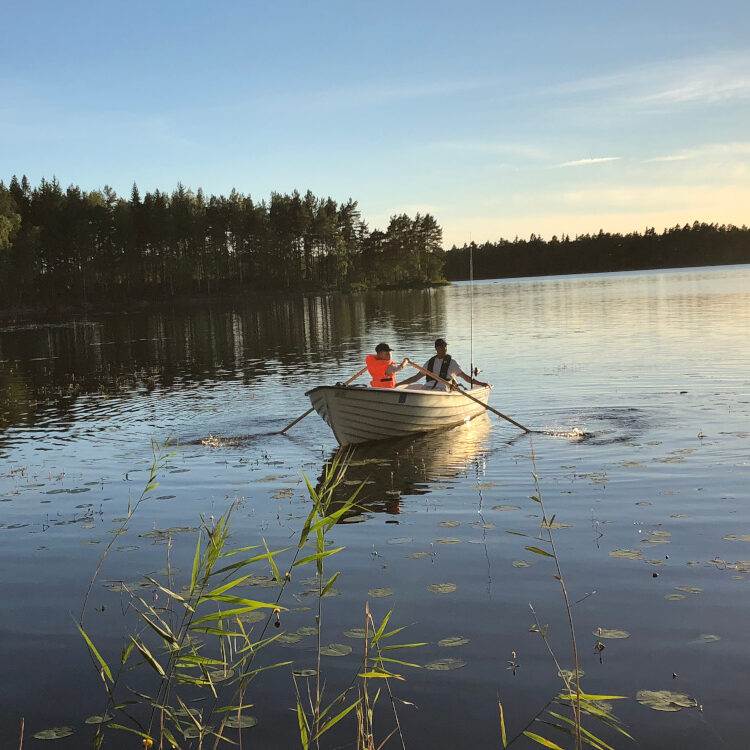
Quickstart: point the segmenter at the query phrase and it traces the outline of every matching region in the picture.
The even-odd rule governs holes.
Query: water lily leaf
[[[569,669],[562,669],[558,671],[558,675],[563,678],[565,678],[569,681],[575,680],[576,674],[575,670]],[[579,679],[585,676],[585,671],[579,668],[577,671],[577,675]]]
[[[425,664],[425,669],[436,671],[448,671],[458,669],[464,667],[467,662],[461,659],[449,658],[444,658]]]
[[[455,647],[463,645],[470,642],[470,639],[464,637],[458,636],[453,636],[442,639],[438,641],[438,646],[443,647]]]
[[[299,642],[303,639],[301,635],[297,633],[284,633],[277,638],[277,642],[284,644],[294,644]]]
[[[70,726],[62,726],[40,731],[33,735],[35,739],[46,740],[53,740],[63,738],[71,735],[75,732]]]
[[[347,655],[352,652],[352,647],[345,644],[334,643],[320,649],[320,654],[328,656],[336,656],[338,657]]]
[[[624,639],[630,637],[630,633],[626,631],[622,630],[601,628],[597,628],[597,630],[593,631],[593,635],[601,638],[618,639]]]
[[[205,735],[213,731],[213,727],[207,726],[202,728],[202,732],[196,727],[194,726],[190,726],[183,730],[183,734],[184,738],[189,739],[199,738],[202,733]]]
[[[418,552],[415,552],[407,554],[406,557],[410,559],[419,559],[429,557],[430,553],[422,551]]]
[[[318,632],[318,628],[314,626],[302,626],[297,629],[296,633],[303,637],[316,635]]]
[[[527,561],[523,560],[516,560],[512,562],[513,567],[518,568],[523,568],[530,567],[531,563]]]
[[[103,715],[94,715],[89,717],[84,720],[84,723],[89,724],[102,724],[111,721],[114,717],[108,713]]]
[[[299,677],[311,677],[317,675],[317,670],[313,669],[298,669],[293,671],[293,675]]]
[[[703,634],[694,642],[705,643],[711,643],[719,641],[721,639],[720,636],[712,634]]]
[[[365,522],[365,521],[372,517],[371,516],[360,514],[356,514],[344,518],[339,521],[340,523],[345,524],[352,524]]]
[[[458,521],[442,521],[437,524],[442,527],[456,527],[460,526],[460,522]]]
[[[234,676],[235,672],[233,669],[216,669],[208,672],[209,676],[214,683],[226,681]]]
[[[496,524],[489,522],[482,522],[478,521],[471,524],[473,528],[478,528],[487,530],[491,530],[496,528]]]
[[[520,506],[512,505],[496,505],[491,508],[492,510],[499,511],[508,511],[521,510]]]
[[[443,544],[448,545],[461,543],[461,539],[451,538],[438,538],[434,541],[439,544]]]
[[[672,535],[670,532],[661,530],[657,530],[649,532],[650,536],[659,537],[671,537]]]
[[[609,555],[614,558],[631,559],[642,559],[643,555],[642,550],[638,549],[617,549],[610,552]]]
[[[435,593],[446,594],[451,593],[457,589],[456,585],[452,583],[442,583],[438,584],[432,584],[427,587],[429,591]]]
[[[268,618],[268,614],[260,611],[252,611],[250,612],[244,613],[237,616],[239,620],[245,623],[251,623],[249,624],[260,622]]]
[[[697,706],[696,700],[684,694],[674,692],[667,690],[658,691],[640,690],[636,695],[636,699],[639,703],[655,710],[676,712],[685,707],[693,707]]]
[[[688,593],[698,594],[703,592],[703,589],[697,587],[687,586],[675,586],[675,590]]]
[[[369,595],[375,598],[381,598],[385,597],[390,596],[394,593],[394,589],[390,588],[375,588],[368,591]]]
[[[354,628],[343,632],[344,635],[350,638],[362,639],[366,638],[366,632],[364,628]]]
[[[685,595],[681,594],[669,594],[664,597],[666,600],[673,601],[684,599],[686,598]]]
[[[750,542],[750,534],[737,535],[735,534],[729,534],[723,537],[726,541],[735,541]]]
[[[404,544],[411,543],[414,539],[411,537],[393,537],[386,542],[389,544]]]
[[[225,722],[225,726],[231,728],[249,728],[258,725],[258,719],[253,716],[243,714],[239,718],[237,715],[233,715],[227,718]]]

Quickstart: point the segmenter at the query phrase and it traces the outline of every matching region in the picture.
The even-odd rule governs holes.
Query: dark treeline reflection
[[[707,224],[696,221],[691,225],[677,226],[665,230],[659,235],[654,228],[626,234],[600,232],[592,235],[552,237],[548,242],[532,234],[529,239],[501,240],[495,243],[474,244],[454,247],[446,253],[444,272],[448,280],[465,280],[469,278],[470,253],[472,249],[474,278],[481,279],[653,269],[750,263],[750,228],[730,225]]]
[[[417,287],[441,280],[442,230],[431,215],[392,216],[386,231],[370,230],[361,218],[357,202],[351,199],[342,204],[312,195],[272,193],[269,201],[257,201],[234,190],[226,197],[195,192],[180,185],[170,194],[157,190],[142,197],[134,184],[129,201],[120,197],[110,188],[89,192],[42,179],[37,188],[14,176],[7,187],[0,182],[0,308],[97,304],[131,300],[160,300],[201,294],[214,295],[249,290],[333,290],[396,286]]]
[[[97,320],[47,324],[11,325],[0,328],[0,425],[34,423],[37,412],[51,408],[58,413],[69,412],[80,394],[135,394],[159,388],[174,390],[212,381],[240,382],[252,386],[270,381],[312,383],[348,378],[353,361],[357,365],[375,344],[372,330],[394,331],[408,339],[415,324],[420,328],[434,324],[441,331],[445,323],[444,298],[436,289],[426,289],[413,292],[396,291],[314,296],[298,295],[205,304],[168,312],[139,312],[98,315]],[[425,343],[415,334],[418,346]]]

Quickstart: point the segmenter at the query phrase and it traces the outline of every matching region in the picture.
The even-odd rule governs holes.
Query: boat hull
[[[313,407],[331,428],[340,445],[351,445],[372,441],[406,436],[452,426],[466,421],[486,411],[483,405],[487,403],[490,387],[472,389],[469,393],[481,403],[474,402],[460,391],[429,391],[417,388],[382,389],[369,387],[336,385],[316,387],[307,393]]]

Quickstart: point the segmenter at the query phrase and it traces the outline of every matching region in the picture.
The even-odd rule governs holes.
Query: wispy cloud
[[[560,85],[548,92],[569,96],[589,93],[605,95],[628,104],[649,108],[667,107],[695,103],[713,103],[741,99],[750,99],[750,53],[740,52],[640,65],[608,75],[587,78]]]
[[[750,157],[750,142],[730,142],[726,143],[720,143],[708,144],[690,149],[681,150],[673,154],[655,157],[645,160],[647,163],[656,162],[668,162],[703,159],[712,159],[726,157]]]
[[[559,168],[566,167],[572,167],[589,165],[608,162],[617,161],[623,157],[601,157],[587,158],[565,162],[555,166]]]

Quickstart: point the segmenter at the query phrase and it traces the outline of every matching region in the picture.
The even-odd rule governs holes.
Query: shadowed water
[[[408,656],[421,665],[450,655],[467,663],[457,671],[408,670],[394,691],[407,702],[399,712],[408,747],[500,746],[497,705],[500,696],[510,736],[521,730],[560,687],[557,671],[538,634],[530,632],[532,602],[564,667],[572,667],[566,615],[551,561],[524,549],[529,540],[507,531],[536,535],[540,519],[532,473],[559,527],[555,534],[575,620],[585,690],[629,697],[614,707],[642,748],[737,748],[745,742],[743,685],[750,672],[745,640],[750,562],[750,398],[747,338],[750,315],[750,267],[731,267],[457,284],[437,290],[294,299],[151,314],[114,315],[44,326],[6,325],[0,328],[0,653],[5,678],[0,686],[0,747],[17,745],[21,717],[25,717],[28,748],[38,730],[68,724],[76,733],[55,743],[59,749],[87,746],[94,731],[83,719],[103,710],[100,682],[73,623],[102,550],[145,484],[152,459],[150,441],[172,438],[176,446],[157,487],[108,556],[89,602],[88,627],[105,656],[116,661],[129,621],[117,586],[166,567],[166,545],[152,531],[171,529],[170,563],[188,577],[200,514],[218,516],[237,498],[232,543],[288,547],[309,506],[302,473],[315,485],[335,455],[336,444],[328,427],[314,414],[282,436],[277,433],[310,407],[303,393],[314,385],[343,381],[361,369],[364,357],[381,339],[420,364],[431,355],[434,337],[444,335],[466,371],[472,361],[495,386],[489,403],[540,434],[528,436],[493,415],[438,433],[354,450],[341,497],[362,485],[358,509],[330,534],[342,551],[330,563],[340,595],[324,599],[323,643],[347,642],[344,631],[363,626],[365,600],[379,619],[391,608],[393,626],[409,625],[406,640],[429,642]],[[290,670],[264,673],[250,701],[259,720],[251,736],[259,747],[294,747],[298,741]],[[656,713],[633,699],[640,689],[683,691],[704,707]],[[361,643],[349,657],[323,659],[331,694],[352,679]],[[301,582],[293,581],[285,630],[313,624]],[[309,668],[315,659],[312,638],[279,648],[273,659]],[[627,639],[600,639],[598,628],[627,630]],[[439,640],[462,635],[469,643],[446,649]],[[435,594],[428,585],[455,583],[453,594]],[[342,723],[335,745],[355,737]],[[374,589],[394,589],[386,598],[367,595]],[[109,747],[125,746],[123,736],[110,736]],[[515,651],[516,671],[506,668]]]

